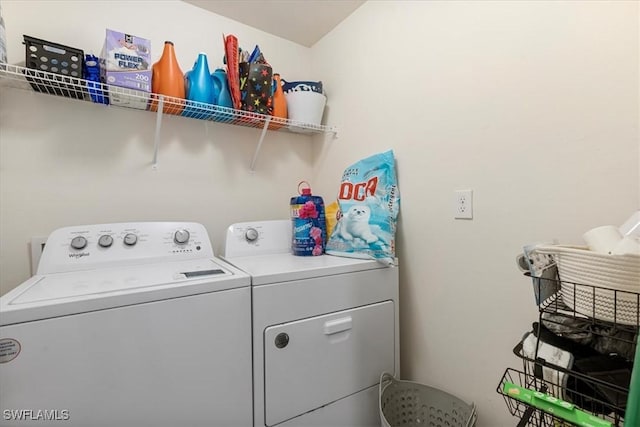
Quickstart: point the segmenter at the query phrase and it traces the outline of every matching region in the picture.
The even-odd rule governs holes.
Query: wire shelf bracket
[[[154,141],[154,151],[152,163],[152,168],[157,171],[158,163],[158,154],[160,142],[160,134],[162,119],[164,104],[164,96],[159,96],[158,107],[156,118],[156,123]]]
[[[265,122],[259,138],[259,140],[251,162],[250,169],[250,173],[255,173],[255,165],[260,151],[265,138],[268,127],[272,117],[268,117]]]

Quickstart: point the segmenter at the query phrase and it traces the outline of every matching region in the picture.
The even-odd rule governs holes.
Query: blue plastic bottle
[[[84,77],[87,81],[87,85],[90,96],[93,102],[97,103],[108,104],[109,102],[108,97],[103,89],[101,82],[99,60],[95,55],[87,54],[84,63]]]
[[[211,105],[215,104],[218,94],[216,91],[216,87],[210,74],[206,54],[200,53],[194,65],[193,69],[185,74],[185,93],[187,101],[185,108],[182,113],[183,116],[205,119],[211,118],[213,110]],[[205,105],[197,103],[204,103]]]
[[[218,67],[211,76],[216,87],[217,97],[214,103],[219,106],[229,108],[233,108],[233,103],[230,92],[228,82],[227,75],[224,69]],[[233,112],[225,110],[218,110],[214,115],[215,120],[222,121],[227,121],[232,120],[234,116]]]
[[[319,196],[313,196],[307,182],[303,181],[298,186],[300,195],[291,198],[290,205],[292,224],[292,254],[298,256],[318,256],[324,253],[326,241],[326,226],[324,200]],[[308,188],[303,188],[300,193],[300,186],[305,183]]]

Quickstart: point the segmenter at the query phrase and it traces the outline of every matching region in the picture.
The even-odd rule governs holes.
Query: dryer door
[[[377,384],[382,371],[393,373],[394,367],[394,308],[392,300],[269,327],[264,330],[265,420],[267,425],[272,426],[330,403]]]

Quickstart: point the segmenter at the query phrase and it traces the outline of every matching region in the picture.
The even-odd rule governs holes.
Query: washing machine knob
[[[131,246],[135,245],[137,242],[137,235],[136,235],[132,233],[127,233],[124,237],[124,239],[123,240],[126,245]]]
[[[101,247],[106,248],[111,246],[113,242],[113,240],[112,236],[108,235],[101,235],[98,241],[98,245]]]
[[[245,233],[245,239],[249,242],[253,242],[257,240],[259,236],[259,235],[258,231],[254,228],[248,228]]]
[[[177,230],[174,234],[174,242],[178,244],[184,244],[188,242],[190,237],[190,233],[187,230],[183,229],[179,229],[181,230]]]
[[[81,236],[77,236],[72,239],[71,243],[71,247],[78,250],[85,248],[87,244],[87,240],[85,237]]]

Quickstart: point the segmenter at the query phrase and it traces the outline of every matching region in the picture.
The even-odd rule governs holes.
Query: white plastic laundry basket
[[[379,388],[379,411],[383,427],[470,427],[474,426],[477,418],[476,408],[474,404],[470,405],[455,396],[441,390],[425,385],[413,382],[396,380],[390,373],[382,373]]]
[[[312,91],[292,91],[285,94],[287,104],[288,116],[289,120],[293,121],[291,128],[295,130],[297,121],[301,124],[307,124],[320,125],[321,123],[327,98],[323,94]]]

